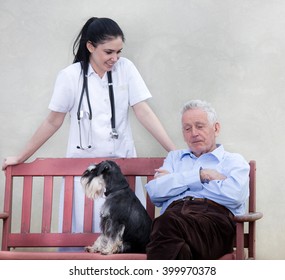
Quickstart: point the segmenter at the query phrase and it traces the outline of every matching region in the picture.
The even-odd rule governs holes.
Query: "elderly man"
[[[216,112],[206,101],[194,100],[185,104],[182,110],[182,128],[184,139],[189,149],[171,151],[166,158],[162,167],[157,170],[154,180],[150,181],[146,186],[147,191],[152,201],[156,206],[161,207],[161,215],[154,220],[151,236],[151,240],[147,247],[147,259],[216,259],[233,250],[233,241],[235,233],[235,225],[233,221],[233,215],[243,214],[245,210],[245,203],[248,197],[249,164],[241,155],[225,151],[223,146],[215,143],[220,130],[220,124],[217,120]]]

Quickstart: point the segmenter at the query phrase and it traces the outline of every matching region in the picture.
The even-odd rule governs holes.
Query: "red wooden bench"
[[[84,170],[92,163],[97,163],[107,158],[42,158],[30,163],[25,163],[14,166],[9,166],[6,170],[6,179],[4,203],[4,211],[0,213],[0,217],[3,221],[2,246],[0,253],[0,259],[77,259],[137,259],[142,260],[146,259],[146,254],[124,254],[102,255],[98,253],[76,252],[58,252],[57,247],[84,247],[93,243],[100,233],[92,233],[92,222],[93,204],[90,199],[85,198],[84,219],[84,233],[71,233],[72,214],[73,182],[74,176],[81,176]],[[233,253],[226,255],[221,259],[242,259],[246,257],[255,258],[255,221],[261,218],[263,214],[255,212],[255,162],[251,161],[250,183],[251,191],[249,202],[249,213],[243,216],[236,217],[237,227],[236,249]],[[129,180],[130,186],[134,189],[136,176],[140,176],[145,182],[153,179],[154,170],[162,165],[164,158],[130,158],[126,159],[112,159],[121,167],[122,171]],[[56,179],[61,187],[63,177],[65,181],[63,229],[62,233],[54,232],[52,226],[54,217],[59,215],[53,211],[59,207],[54,201],[56,188]],[[151,217],[155,217],[155,208],[147,196],[146,205],[147,211]],[[245,232],[244,223],[249,222],[248,232]],[[35,213],[39,214],[41,219],[32,219]],[[34,221],[38,224],[33,226]]]

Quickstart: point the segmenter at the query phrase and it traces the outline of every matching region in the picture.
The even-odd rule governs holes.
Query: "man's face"
[[[192,109],[185,112],[182,117],[182,127],[184,139],[188,146],[194,154],[198,157],[203,154],[213,151],[216,147],[216,137],[218,136],[220,129],[220,124],[217,122],[213,124],[209,122],[207,113],[198,108],[196,109]]]

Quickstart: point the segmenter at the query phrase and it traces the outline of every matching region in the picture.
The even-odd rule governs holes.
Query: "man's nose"
[[[192,136],[197,136],[198,134],[198,129],[197,129],[194,127],[193,126],[191,133],[192,131]]]

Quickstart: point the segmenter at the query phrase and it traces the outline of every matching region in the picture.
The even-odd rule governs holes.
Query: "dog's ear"
[[[100,163],[97,175],[100,175],[111,169],[111,166],[109,162],[105,161]]]

